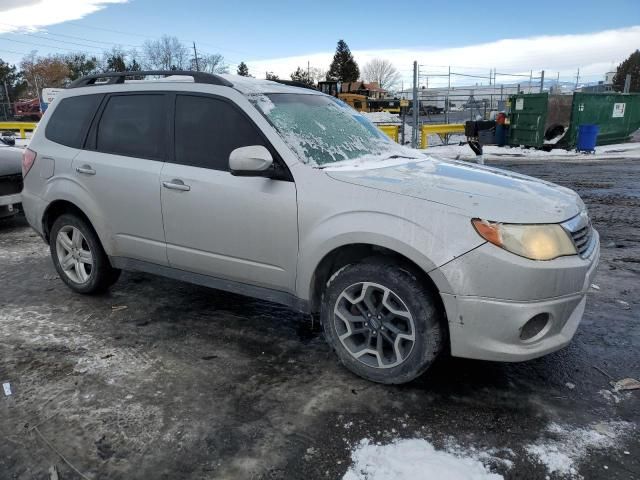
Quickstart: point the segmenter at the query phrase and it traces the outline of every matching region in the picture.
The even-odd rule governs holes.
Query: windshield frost
[[[321,95],[297,94],[260,94],[249,97],[254,104],[274,126],[285,142],[303,161],[319,166],[367,156],[379,157],[393,151],[395,144],[363,116],[343,102],[333,97]]]

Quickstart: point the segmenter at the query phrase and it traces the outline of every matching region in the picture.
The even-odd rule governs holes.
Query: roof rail
[[[217,75],[203,72],[175,70],[169,71],[138,71],[116,72],[108,72],[86,76],[78,79],[69,84],[66,88],[76,88],[95,85],[102,85],[121,84],[125,82],[125,78],[129,77],[156,76],[171,76],[175,75],[182,76],[188,76],[192,77],[195,83],[201,83],[232,87],[234,85],[227,80]],[[105,79],[108,81],[95,83],[100,79]]]

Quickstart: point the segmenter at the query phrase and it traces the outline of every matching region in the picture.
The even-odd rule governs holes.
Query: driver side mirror
[[[267,148],[261,145],[239,147],[232,151],[229,157],[229,166],[231,174],[237,176],[248,176],[269,177],[273,177],[273,157]]]

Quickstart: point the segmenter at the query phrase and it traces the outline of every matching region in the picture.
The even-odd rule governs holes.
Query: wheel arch
[[[387,257],[392,262],[408,271],[417,278],[420,283],[433,292],[441,312],[446,313],[440,294],[442,290],[447,290],[447,286],[442,284],[444,277],[437,275],[433,276],[429,274],[433,267],[429,261],[424,259],[421,261],[396,249],[377,243],[360,242],[343,244],[335,247],[326,253],[316,265],[310,277],[308,285],[308,292],[309,310],[313,315],[319,312],[324,288],[331,277],[336,272],[347,265],[358,262],[371,257]]]
[[[58,199],[51,202],[44,211],[42,218],[42,225],[44,237],[48,244],[50,241],[50,234],[53,224],[58,217],[66,213],[74,213],[87,222],[90,227],[102,242],[89,216],[79,207],[74,203],[68,200],[62,199]]]

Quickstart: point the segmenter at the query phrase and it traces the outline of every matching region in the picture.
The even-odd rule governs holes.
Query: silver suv
[[[187,72],[136,72],[85,77],[73,83],[48,109],[24,156],[24,209],[31,226],[49,243],[53,262],[63,281],[75,292],[92,293],[104,290],[116,281],[122,269],[148,272],[284,304],[320,316],[326,337],[343,364],[358,375],[377,382],[402,383],[421,375],[445,347],[455,356],[498,361],[522,361],[543,355],[568,345],[578,326],[599,255],[599,240],[580,198],[570,189],[498,169],[436,159],[393,143],[363,116],[335,98],[313,91],[261,80]],[[126,80],[133,75],[153,80]]]

